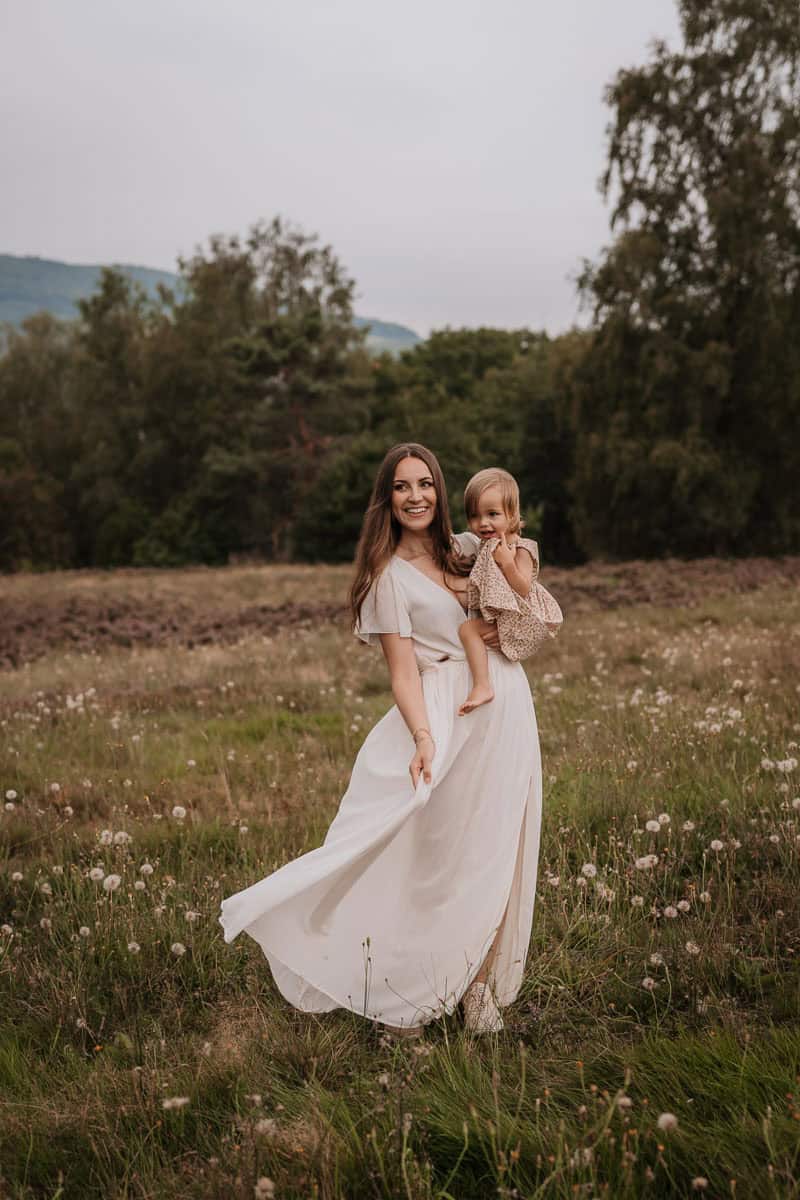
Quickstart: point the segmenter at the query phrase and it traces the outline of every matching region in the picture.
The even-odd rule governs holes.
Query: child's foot
[[[494,690],[488,685],[479,684],[474,686],[466,700],[460,707],[458,711],[458,715],[464,715],[470,712],[474,709],[493,700],[494,698]]]

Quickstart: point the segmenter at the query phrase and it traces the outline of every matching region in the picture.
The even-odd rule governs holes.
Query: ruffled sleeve
[[[396,633],[403,637],[412,637],[412,627],[406,599],[401,585],[396,578],[391,561],[371,586],[361,606],[360,618],[353,630],[355,636],[370,645],[379,645],[379,635],[385,633]]]

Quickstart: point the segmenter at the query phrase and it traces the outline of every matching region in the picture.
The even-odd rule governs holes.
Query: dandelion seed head
[[[668,1112],[664,1112],[659,1115],[656,1123],[659,1130],[666,1132],[671,1132],[678,1128],[678,1118],[672,1113]]]

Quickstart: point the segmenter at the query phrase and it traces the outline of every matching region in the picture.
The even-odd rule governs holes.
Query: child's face
[[[490,485],[480,494],[477,504],[477,511],[467,520],[471,531],[483,539],[489,538],[507,532],[510,522],[504,510],[499,487],[495,485]]]

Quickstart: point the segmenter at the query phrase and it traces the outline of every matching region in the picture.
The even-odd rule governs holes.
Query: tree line
[[[369,356],[353,319],[354,284],[329,246],[278,218],[254,226],[245,238],[216,236],[180,265],[181,287],[151,300],[125,277],[109,269],[72,323],[41,313],[5,333],[0,366],[0,569],[226,562],[243,555],[272,560],[334,561],[350,559],[376,467],[389,445],[405,439],[427,443],[440,457],[458,521],[462,483],[481,466],[500,464],[517,476],[524,500],[527,533],[540,539],[546,560],[798,552],[800,548],[800,444],[800,92],[800,28],[794,0],[679,0],[683,46],[654,45],[647,65],[620,71],[606,93],[612,111],[603,188],[612,204],[612,243],[582,271],[579,286],[592,315],[591,327],[554,337],[533,330],[441,330],[398,358]]]

